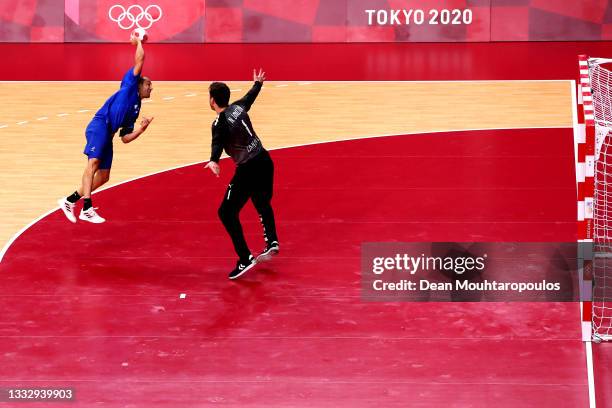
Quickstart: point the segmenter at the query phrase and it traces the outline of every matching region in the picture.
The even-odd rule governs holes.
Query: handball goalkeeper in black
[[[223,150],[232,158],[236,165],[235,173],[227,189],[218,213],[221,220],[230,237],[239,258],[235,269],[230,272],[229,279],[235,279],[244,274],[258,262],[265,261],[280,251],[272,206],[274,164],[267,150],[265,150],[252,125],[248,113],[259,93],[265,79],[265,74],[261,69],[258,73],[254,70],[254,85],[243,98],[229,105],[230,90],[225,83],[213,82],[209,87],[210,107],[218,114],[212,125],[212,150],[210,160],[206,166],[218,177],[220,172],[218,162]],[[253,202],[263,226],[266,246],[256,260],[252,255],[245,240],[238,214],[249,199]]]

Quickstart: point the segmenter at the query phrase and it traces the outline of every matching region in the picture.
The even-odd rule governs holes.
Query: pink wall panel
[[[2,0],[0,4],[0,42],[126,42],[132,29],[140,25],[148,29],[150,42],[193,43],[278,43],[343,42],[476,42],[499,41],[587,41],[612,40],[612,1],[607,0],[309,0],[39,0]]]
[[[573,41],[612,40],[612,3],[606,0],[492,0],[491,19],[491,41]]]
[[[0,3],[0,42],[64,42],[64,0],[2,0]]]
[[[204,41],[205,25],[205,0],[65,0],[65,42],[126,42],[129,38],[131,31],[137,27],[145,28],[148,32],[152,42],[171,42],[194,43]]]
[[[350,28],[350,34],[347,40],[353,42],[366,41],[370,42],[383,41],[408,42],[442,42],[489,41],[490,29],[490,0],[474,1],[460,0],[352,0],[348,2],[347,23]]]

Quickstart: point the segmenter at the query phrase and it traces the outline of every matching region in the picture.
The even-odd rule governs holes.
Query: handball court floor
[[[570,81],[337,83],[269,82],[252,110],[254,126],[276,162],[275,205],[282,253],[270,263],[262,264],[236,282],[225,278],[236,259],[215,213],[233,170],[229,159],[223,159],[221,180],[211,177],[199,162],[208,156],[209,127],[214,115],[206,109],[205,84],[154,82],[153,101],[143,106],[143,114],[157,116],[148,133],[132,145],[116,146],[113,182],[126,181],[96,194],[93,201],[108,222],[101,225],[70,224],[56,210],[40,218],[7,246],[0,267],[3,282],[0,292],[0,387],[75,387],[77,401],[64,406],[154,407],[197,406],[258,406],[587,407],[589,403],[585,350],[580,338],[580,311],[577,303],[370,303],[360,299],[360,246],[362,242],[485,241],[576,241],[571,85]],[[116,83],[2,83],[0,96],[9,95],[16,109],[0,111],[3,135],[14,145],[3,146],[3,182],[15,200],[2,198],[17,217],[28,217],[35,206],[41,214],[80,177],[82,132],[91,111]],[[610,346],[594,345],[598,406],[610,406]],[[250,203],[240,216],[251,248],[257,252],[263,245],[259,223]],[[24,162],[11,150],[30,158],[21,175],[8,168]],[[62,94],[82,88],[84,96],[62,99]],[[245,92],[247,83],[235,83],[231,88]],[[177,168],[133,179],[169,167]],[[42,138],[55,143],[31,143]]]

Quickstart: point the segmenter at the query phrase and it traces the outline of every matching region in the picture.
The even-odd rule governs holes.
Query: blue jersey
[[[139,115],[141,105],[141,101],[138,91],[138,82],[141,75],[134,75],[133,67],[124,76],[121,83],[120,89],[107,100],[94,116],[94,120],[99,119],[104,120],[110,135],[114,135],[119,128],[133,129],[135,122]]]

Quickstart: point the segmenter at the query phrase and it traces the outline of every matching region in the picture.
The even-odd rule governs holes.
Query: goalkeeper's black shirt
[[[262,86],[262,82],[255,82],[253,86],[244,97],[228,106],[224,111],[220,112],[212,125],[212,149],[210,161],[218,162],[223,150],[232,158],[237,165],[244,164],[261,152],[264,148],[254,130],[249,117],[247,113],[254,102],[260,91]]]

